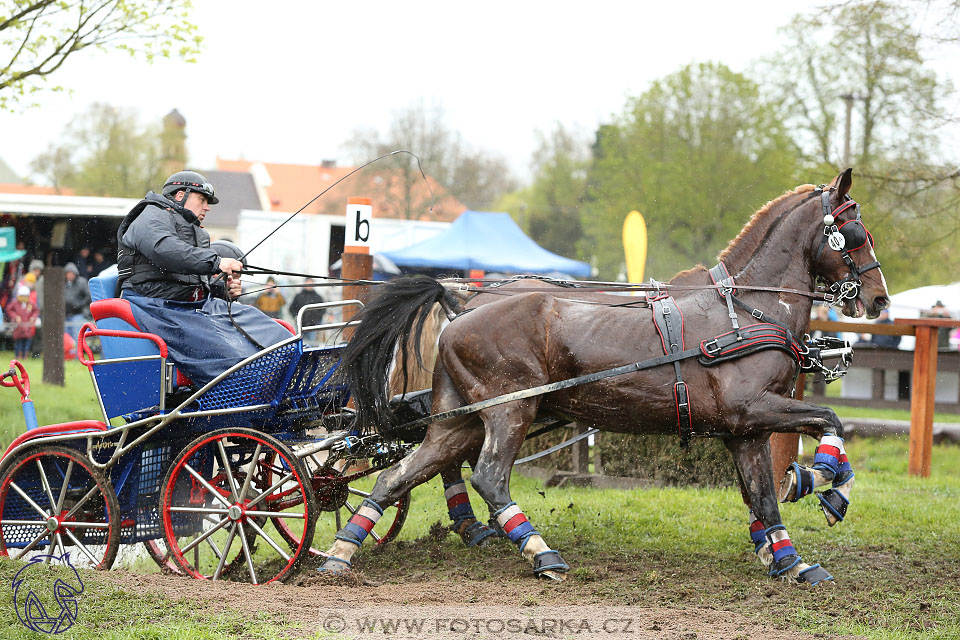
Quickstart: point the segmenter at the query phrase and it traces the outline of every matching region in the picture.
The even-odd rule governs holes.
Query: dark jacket
[[[123,290],[131,290],[143,296],[173,300],[187,301],[205,295],[209,288],[210,276],[216,273],[220,258],[210,247],[209,234],[199,226],[199,221],[193,213],[163,196],[150,192],[126,217],[118,230],[118,267]]]
[[[64,281],[65,309],[65,313],[67,317],[86,313],[91,302],[91,298],[87,279],[82,276],[76,276],[72,282],[68,281]]]
[[[289,306],[289,310],[295,322],[297,315],[302,307],[308,304],[314,304],[321,303],[325,301],[314,289],[305,289],[296,294]],[[313,309],[304,314],[302,326],[313,326],[322,324],[324,315],[324,309]]]

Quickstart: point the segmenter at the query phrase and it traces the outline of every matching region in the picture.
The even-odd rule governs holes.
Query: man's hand
[[[231,299],[237,299],[242,293],[242,285],[239,277],[227,276],[227,293]]]
[[[218,267],[220,271],[228,275],[232,275],[236,272],[242,271],[243,265],[241,261],[231,258],[225,257],[221,257]]]

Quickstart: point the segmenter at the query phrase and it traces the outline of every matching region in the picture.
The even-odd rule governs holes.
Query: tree
[[[784,106],[786,119],[796,133],[808,168],[824,175],[838,170],[845,161],[846,106],[851,112],[849,163],[855,170],[855,194],[863,206],[866,221],[880,242],[878,250],[893,289],[951,279],[960,263],[954,250],[960,226],[960,171],[951,163],[943,161],[939,145],[940,128],[953,119],[944,105],[953,88],[929,69],[922,54],[924,36],[912,26],[910,8],[879,0],[872,1],[843,3],[816,15],[797,16],[782,32],[786,44],[762,76],[771,81],[774,98]],[[947,18],[956,18],[956,2],[952,9],[941,7]],[[917,0],[911,6],[944,4]],[[917,262],[918,254],[936,259]]]
[[[396,112],[385,134],[372,130],[355,131],[345,146],[357,162],[366,161],[398,149],[409,150],[420,159],[404,154],[392,156],[374,169],[374,174],[382,179],[372,182],[372,188],[380,190],[397,202],[399,217],[416,218],[451,194],[471,208],[484,209],[503,194],[517,187],[504,159],[485,152],[472,150],[466,147],[459,134],[446,125],[442,108],[436,107],[429,108],[419,102]],[[421,168],[436,183],[429,189],[425,186]]]
[[[147,190],[154,189],[164,181],[166,168],[163,153],[163,134],[159,126],[141,126],[135,111],[118,109],[105,104],[96,103],[69,123],[58,143],[32,161],[31,169],[58,188],[68,187],[83,195],[126,197],[142,197]]]
[[[599,129],[587,181],[586,203],[583,209],[584,248],[593,253],[602,278],[613,278],[621,272],[624,260],[621,239],[622,221],[631,210],[639,210],[646,218],[649,239],[647,273],[664,280],[677,271],[700,262],[710,262],[756,210],[767,201],[796,186],[797,151],[773,105],[761,98],[757,84],[720,64],[706,63],[686,66],[679,71],[653,83],[648,91],[628,103],[625,113],[612,124]]]
[[[498,207],[509,212],[526,234],[543,247],[558,254],[574,258],[578,258],[578,245],[582,237],[580,210],[583,200],[587,169],[590,162],[589,146],[572,132],[558,124],[550,134],[538,132],[539,142],[533,157],[533,178],[530,187],[500,199]]]
[[[0,51],[5,52],[0,59],[0,108],[9,109],[19,104],[29,95],[42,89],[48,77],[56,72],[66,60],[78,52],[91,47],[105,51],[118,50],[152,61],[156,57],[178,56],[191,62],[201,39],[196,33],[196,27],[188,22],[191,3],[187,0],[6,0],[0,8]],[[46,85],[50,90],[60,87]]]

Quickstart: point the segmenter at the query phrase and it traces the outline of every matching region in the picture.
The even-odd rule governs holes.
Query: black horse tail
[[[448,311],[459,310],[460,306],[456,298],[434,279],[421,276],[399,278],[377,287],[375,295],[353,319],[359,322],[352,337],[342,353],[342,360],[357,412],[357,427],[365,432],[388,430],[397,423],[389,405],[388,386],[390,368],[398,351],[402,354],[402,362],[398,364],[404,372],[404,391],[407,383],[406,376],[409,353],[405,346],[411,334],[415,332],[415,343],[419,345],[425,323],[434,303],[439,303]],[[418,347],[415,352],[419,366],[423,366],[422,356]]]

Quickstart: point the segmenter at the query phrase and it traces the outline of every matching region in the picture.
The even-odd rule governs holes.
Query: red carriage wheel
[[[120,524],[120,510],[112,483],[77,450],[62,446],[50,445],[31,449],[4,463],[0,483],[0,555],[25,560],[40,556],[48,563],[52,556],[62,556],[68,552],[72,566],[106,570],[112,566],[119,548]]]
[[[238,580],[259,584],[291,578],[307,553],[313,536],[316,502],[303,466],[286,445],[275,438],[250,429],[238,428],[218,430],[195,439],[174,460],[162,485],[161,510],[165,544],[173,561],[183,572],[196,578]],[[269,524],[277,520],[289,523],[282,534]],[[265,474],[277,464],[284,473],[267,478]],[[291,536],[295,544],[288,545]]]

